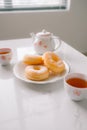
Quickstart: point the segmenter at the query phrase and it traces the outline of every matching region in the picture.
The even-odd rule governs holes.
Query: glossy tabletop
[[[84,100],[79,102],[75,102],[71,100],[70,99],[64,89],[64,86],[63,79],[57,81],[57,82],[46,84],[34,84],[25,82],[18,79],[14,76],[13,71],[14,66],[22,57],[25,53],[34,53],[32,41],[31,39],[18,39],[16,40],[12,40],[0,41],[0,48],[4,47],[8,47],[12,48],[13,54],[13,56],[11,64],[7,66],[0,66],[0,130],[87,130],[87,99]],[[67,62],[70,68],[70,72],[79,72],[87,74],[87,57],[82,54],[64,42],[62,40],[62,43],[60,47],[56,52],[57,54]]]

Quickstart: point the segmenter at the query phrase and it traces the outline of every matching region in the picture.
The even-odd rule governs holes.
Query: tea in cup
[[[66,75],[64,79],[64,84],[65,90],[68,94],[71,99],[77,101],[79,101],[85,98],[87,98],[87,75],[79,73],[70,73]]]
[[[10,48],[0,48],[0,64],[2,65],[6,65],[10,64],[10,62],[12,58],[12,49]]]

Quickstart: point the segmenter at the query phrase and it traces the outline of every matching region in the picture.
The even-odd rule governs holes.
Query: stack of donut
[[[42,56],[36,55],[38,56],[32,55],[25,55],[23,58],[23,63],[27,65],[27,67],[25,69],[25,77],[28,79],[38,81],[44,80],[49,78],[50,74],[50,72],[54,74],[58,74],[62,73],[65,69],[65,65],[59,56],[58,56],[53,52],[45,52]]]

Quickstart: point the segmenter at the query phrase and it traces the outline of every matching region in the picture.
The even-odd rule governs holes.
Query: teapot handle
[[[55,40],[55,39],[58,40],[55,42],[55,47],[54,50],[57,50],[61,46],[62,42],[61,39],[58,36],[52,36],[53,39]],[[58,41],[58,42],[57,42]]]

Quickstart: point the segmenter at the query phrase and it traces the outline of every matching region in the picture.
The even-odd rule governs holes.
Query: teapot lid
[[[42,37],[47,36],[45,37],[49,36],[47,37],[51,36],[51,33],[46,31],[47,30],[42,30],[42,32],[37,33],[36,36],[38,37]]]

